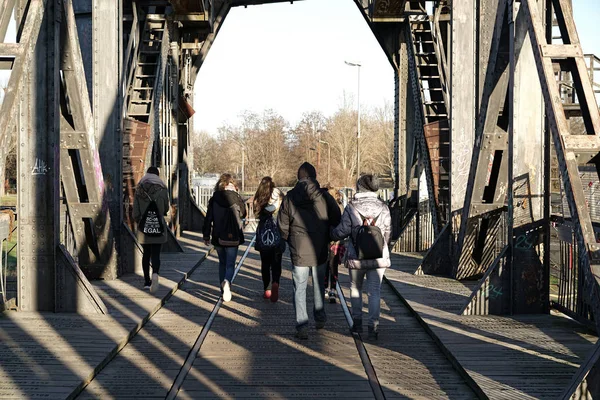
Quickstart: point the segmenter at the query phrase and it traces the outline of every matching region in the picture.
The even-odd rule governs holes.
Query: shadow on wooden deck
[[[412,274],[417,257],[410,255],[405,256],[396,254],[393,258],[393,267],[386,274],[387,278],[443,345],[490,398],[522,399],[527,398],[557,398],[567,386],[573,376],[595,344],[597,337],[579,324],[561,315],[475,316],[456,315],[468,299],[471,290],[462,283],[451,279],[431,276],[417,276]]]

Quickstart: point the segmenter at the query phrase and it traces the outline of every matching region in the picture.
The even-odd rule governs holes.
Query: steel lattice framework
[[[354,0],[395,70],[395,200],[392,204],[396,247],[400,251],[427,251],[419,273],[445,275],[455,279],[476,278],[479,282],[462,312],[468,314],[548,313],[553,307],[596,329],[600,324],[599,259],[600,199],[593,188],[599,187],[600,118],[593,79],[596,58],[582,52],[569,0]],[[116,3],[102,0],[0,0],[0,68],[12,71],[0,112],[0,173],[3,169],[10,135],[17,135],[19,247],[17,307],[24,311],[107,312],[88,279],[115,279],[138,268],[141,252],[130,216],[135,184],[149,165],[158,165],[169,188],[171,200],[169,251],[182,251],[177,239],[182,230],[198,230],[203,216],[191,195],[189,169],[192,160],[189,144],[195,79],[231,7],[280,2],[276,0],[123,0]],[[595,350],[564,394],[568,397],[586,380],[592,380],[600,350]],[[17,44],[3,43],[11,17],[18,23]],[[428,202],[419,204],[419,184],[422,175],[427,182]],[[567,245],[570,259],[552,255]],[[555,25],[561,35],[552,34]]]

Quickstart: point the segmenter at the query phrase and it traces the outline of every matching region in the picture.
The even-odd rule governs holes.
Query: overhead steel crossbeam
[[[457,259],[454,263],[453,278],[462,279],[482,273],[491,265],[497,254],[486,252],[490,247],[490,242],[496,240],[495,236],[502,233],[500,227],[508,187],[507,176],[508,113],[506,107],[501,115],[500,109],[505,105],[507,97],[509,64],[509,46],[507,0],[502,0],[499,4],[481,104],[470,171],[463,209],[457,246]]]
[[[566,0],[554,0],[553,5],[563,44],[549,44],[545,37],[544,27],[535,2],[531,0],[523,0],[522,5],[529,19],[529,30],[532,41],[535,60],[541,81],[547,116],[553,139],[562,179],[580,252],[580,266],[584,272],[585,280],[583,287],[586,293],[586,299],[592,306],[597,327],[600,328],[600,294],[598,285],[600,281],[600,247],[597,243],[578,168],[581,164],[594,164],[597,172],[600,172],[598,157],[600,150],[600,115],[576,30],[571,8]],[[587,135],[571,135],[561,98],[558,84],[554,71],[554,62],[560,62],[561,66],[570,70],[581,108],[582,115]]]

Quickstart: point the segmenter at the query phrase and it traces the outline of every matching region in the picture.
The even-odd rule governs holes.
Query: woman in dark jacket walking
[[[154,201],[158,209],[157,215],[150,216],[146,218],[155,218],[154,223],[153,231],[162,227],[162,233],[160,234],[153,232],[144,233],[138,228],[136,236],[143,249],[142,266],[145,280],[144,289],[150,289],[150,293],[155,293],[159,286],[160,253],[162,244],[167,242],[166,223],[163,216],[167,214],[169,207],[169,198],[166,186],[159,176],[159,170],[155,167],[150,167],[140,181],[136,188],[133,207],[133,218],[138,224],[148,209],[151,202]],[[152,260],[152,280],[150,280],[150,260]]]
[[[282,244],[284,243],[280,238],[279,243],[271,243],[268,247],[265,242],[269,240],[274,242],[275,236],[279,234],[276,222],[274,219],[282,202],[283,194],[275,185],[271,177],[263,177],[254,196],[253,206],[255,214],[259,219],[259,224],[257,228],[257,235],[261,232],[270,237],[265,239],[257,237],[257,246],[261,259],[261,273],[263,282],[264,298],[269,299],[273,302],[277,302],[279,293],[279,283],[281,274],[282,256]],[[276,229],[278,232],[271,232],[265,231],[265,226],[270,226]],[[259,244],[266,247],[261,248]],[[265,225],[270,222],[272,225]]]
[[[223,301],[227,302],[231,300],[231,282],[233,278],[237,254],[239,245],[244,243],[244,236],[242,228],[242,219],[246,217],[246,210],[242,199],[238,193],[233,177],[229,174],[222,174],[216,185],[214,194],[209,201],[203,228],[203,236],[206,245],[213,244],[217,251],[219,259],[219,275],[223,296]]]

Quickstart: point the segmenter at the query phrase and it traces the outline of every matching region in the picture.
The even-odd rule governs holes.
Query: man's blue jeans
[[[219,261],[219,282],[222,283],[226,279],[231,283],[234,273],[236,260],[238,251],[238,247],[227,247],[215,246],[218,255]]]
[[[309,267],[302,267],[292,266],[292,271],[294,295],[294,306],[296,317],[296,328],[299,330],[307,326],[308,320],[306,301],[306,293],[309,273],[312,269],[314,296],[314,305],[313,314],[315,321],[321,322],[325,322],[327,318],[324,307],[324,284],[326,267],[326,263],[321,265]]]

